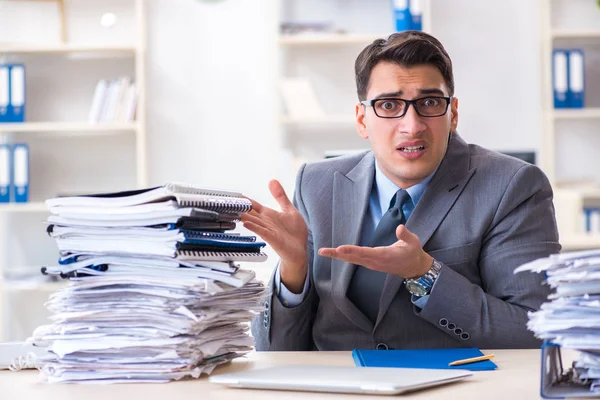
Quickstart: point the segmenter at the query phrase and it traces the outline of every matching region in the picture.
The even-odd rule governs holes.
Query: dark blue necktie
[[[387,273],[371,270],[362,266],[357,266],[348,288],[347,296],[374,324],[377,318],[381,294]],[[396,230],[399,224],[405,224],[406,220],[402,210],[402,205],[408,201],[411,201],[410,195],[404,190],[400,188],[391,201],[391,205],[378,224],[368,245],[370,247],[388,246],[398,241],[396,234]]]

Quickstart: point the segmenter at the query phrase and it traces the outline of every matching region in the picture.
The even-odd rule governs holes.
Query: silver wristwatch
[[[441,263],[434,259],[431,268],[422,276],[418,278],[410,279],[406,279],[404,283],[409,292],[414,295],[419,297],[424,296],[429,294],[441,270]]]

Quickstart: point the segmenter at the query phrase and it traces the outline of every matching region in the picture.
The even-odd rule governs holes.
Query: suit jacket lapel
[[[369,198],[373,184],[375,165],[373,153],[368,152],[358,165],[346,175],[335,171],[334,178],[332,213],[333,220],[332,247],[348,244],[359,244],[363,222],[368,210]],[[373,326],[372,322],[347,298],[346,294],[353,275],[357,266],[334,258],[331,262],[332,297],[336,305],[345,316],[365,331],[372,332]]]
[[[407,228],[419,237],[422,246],[424,246],[438,227],[476,170],[469,168],[470,159],[468,145],[455,132],[450,140],[447,152],[438,169],[406,224]],[[383,287],[378,316],[375,328],[379,324],[404,281],[400,276],[388,275]]]

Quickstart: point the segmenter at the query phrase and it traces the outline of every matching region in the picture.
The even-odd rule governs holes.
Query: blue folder
[[[473,371],[484,371],[497,369],[497,365],[489,360],[456,366],[448,366],[450,362],[484,355],[478,348],[445,348],[441,349],[399,350],[365,350],[353,349],[352,356],[357,366],[370,367],[422,368],[429,369],[465,369]]]

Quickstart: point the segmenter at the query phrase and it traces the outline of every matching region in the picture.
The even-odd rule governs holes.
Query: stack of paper
[[[554,293],[549,296],[549,301],[541,305],[540,311],[529,313],[528,328],[534,332],[537,337],[559,345],[564,348],[579,350],[581,355],[574,365],[576,373],[581,380],[587,380],[591,385],[591,390],[599,392],[600,380],[600,250],[585,251],[557,254],[525,264],[515,270],[515,273],[523,271],[546,272],[547,282],[554,289]]]
[[[47,305],[52,314],[52,324],[38,328],[33,335],[34,342],[49,345],[50,355],[41,360],[42,372],[50,382],[161,382],[208,373],[217,365],[244,354],[252,348],[253,340],[248,334],[248,322],[262,310],[265,286],[255,279],[253,271],[240,269],[236,261],[262,261],[267,258],[261,250],[265,243],[257,242],[255,236],[244,236],[226,231],[234,227],[241,214],[251,209],[251,202],[240,194],[178,184],[169,184],[146,190],[87,196],[57,198],[46,201],[51,211],[48,232],[56,241],[60,250],[59,264],[43,268],[44,273],[70,278],[71,284],[53,294]]]

